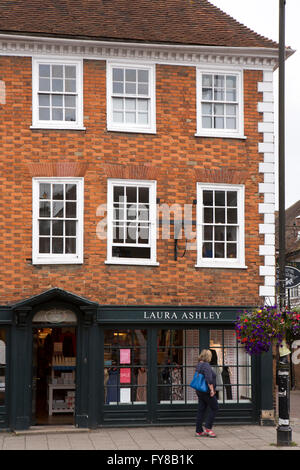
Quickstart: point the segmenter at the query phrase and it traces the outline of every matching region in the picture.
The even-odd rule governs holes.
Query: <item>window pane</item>
[[[112,257],[127,258],[146,259],[150,259],[151,257],[151,248],[143,247],[144,248],[134,247],[127,247],[113,246],[112,249]]]
[[[126,69],[125,72],[125,79],[126,81],[135,82],[136,80],[136,70],[132,69]]]
[[[39,106],[51,107],[50,106],[50,95],[48,94],[40,94],[39,97]]]
[[[227,234],[227,241],[236,241],[237,239],[237,228],[235,227],[230,227],[230,226],[226,228]]]
[[[227,206],[236,207],[237,207],[237,192],[235,191],[228,191],[227,194]]]
[[[125,87],[125,93],[128,94],[136,94],[136,83],[126,82]]]
[[[63,119],[63,110],[58,108],[53,108],[52,111],[52,119],[55,120],[62,121]]]
[[[66,95],[65,98],[65,107],[74,108],[76,107],[76,96],[68,95]]]
[[[205,75],[207,74],[203,75],[202,80],[202,85],[205,87],[212,87],[212,75]]]
[[[224,118],[215,118],[214,121],[214,125],[216,129],[223,129],[224,127]]]
[[[124,79],[124,70],[122,69],[117,68],[113,68],[113,81],[123,81]]]
[[[46,64],[39,64],[39,76],[42,77],[50,77],[50,65]]]
[[[141,187],[139,187],[139,202],[142,203],[149,203],[149,188]]]
[[[125,121],[128,123],[135,123],[136,121],[136,114],[135,112],[131,113],[130,112],[126,112],[125,115]]]
[[[76,218],[77,214],[76,213],[76,202],[66,202],[66,218]]]
[[[66,238],[65,241],[65,253],[71,254],[75,254],[76,252],[76,238]]]
[[[63,96],[61,95],[52,95],[52,106],[57,107],[63,107]]]
[[[230,223],[237,223],[237,209],[227,209],[227,222]]]
[[[65,77],[67,78],[71,78],[76,79],[76,66],[74,66],[66,65],[65,68]]]
[[[208,208],[204,208],[204,223],[213,223],[213,209]]]
[[[236,88],[236,82],[237,78],[234,76],[227,76],[226,79],[226,85],[227,89],[230,88]]]
[[[236,129],[237,125],[236,124],[236,119],[234,118],[227,118],[226,121],[226,128],[229,129]]]
[[[203,192],[203,205],[208,206],[212,206],[213,204],[213,191],[205,190]]]
[[[224,82],[224,77],[225,79],[224,75],[215,75],[214,78],[214,86],[217,87],[224,87],[225,83]]]
[[[212,118],[204,117],[202,117],[202,124],[203,128],[212,128]]]
[[[76,92],[76,80],[66,79],[65,82],[65,92],[69,92],[73,93]]]
[[[50,120],[50,108],[39,108],[39,119],[42,120]]]
[[[65,221],[65,235],[68,236],[76,236],[76,221]]]
[[[121,82],[113,82],[113,93],[118,94],[123,94],[124,92],[124,84]]]
[[[50,199],[51,197],[51,185],[48,183],[40,183],[39,186],[40,199]]]
[[[61,79],[52,79],[52,91],[55,92],[63,92],[63,80]]]
[[[230,258],[237,258],[237,245],[234,243],[230,243],[228,244],[227,245],[227,257]]]
[[[217,116],[223,116],[224,114],[224,105],[218,104],[216,105],[214,105],[214,114]]]
[[[39,211],[39,217],[50,217],[50,202],[40,202]]]
[[[54,202],[52,203],[53,217],[58,218],[62,218],[64,215],[64,203],[62,202]]]
[[[50,91],[50,79],[42,78],[40,78],[39,81],[39,91]]]
[[[77,185],[75,184],[66,184],[66,199],[69,200],[76,200],[77,198]]]
[[[215,191],[215,205],[218,206],[225,206],[225,195],[226,195],[225,191]]]
[[[213,248],[212,243],[208,243],[207,242],[203,243],[203,254],[202,254],[204,258],[212,258],[213,256]]]
[[[141,83],[141,82],[144,83],[148,83],[149,77],[148,79],[149,74],[148,70],[138,70],[138,82]]]
[[[211,100],[213,99],[212,90],[211,88],[203,88],[202,91],[202,99],[207,100]]]
[[[225,244],[223,243],[215,243],[215,258],[224,258],[225,256]]]
[[[123,111],[124,107],[124,102],[123,98],[113,98],[113,109],[116,111]]]
[[[40,221],[39,222],[39,234],[42,235],[50,235],[50,221],[44,220]]]
[[[127,200],[128,204],[130,202],[137,202],[137,187],[126,187],[126,192]]]
[[[63,235],[63,221],[52,221],[52,235]]]
[[[124,116],[123,112],[113,112],[113,121],[117,123],[121,123],[124,122]]]
[[[122,186],[114,186],[113,191],[113,198],[114,202],[124,202],[124,187]]]
[[[65,112],[65,120],[68,121],[72,121],[72,122],[76,121],[76,111],[73,109],[66,109]]]
[[[57,254],[63,254],[63,238],[59,238],[53,237],[52,240],[52,253]]]
[[[143,95],[148,95],[148,85],[146,84],[138,84],[138,94]]]
[[[52,68],[52,77],[59,78],[63,78],[63,66],[61,65],[53,65]]]
[[[211,226],[204,226],[203,229],[203,239],[206,240],[212,240],[213,238],[213,227]]]
[[[40,236],[39,241],[39,253],[50,253],[50,238],[41,238]]]
[[[215,227],[215,240],[218,241],[225,241],[225,227],[223,226],[219,227]]]
[[[53,184],[53,199],[56,200],[63,200],[64,198],[64,185],[62,184]]]
[[[203,103],[202,106],[202,111],[203,115],[212,115],[212,104]]]
[[[225,223],[225,209],[221,208],[215,208],[215,223]]]
[[[137,120],[138,124],[142,124],[147,125],[148,123],[148,114],[144,113],[138,113],[138,118]]]

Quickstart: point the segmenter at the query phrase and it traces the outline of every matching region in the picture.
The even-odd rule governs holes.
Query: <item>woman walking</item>
[[[196,428],[196,436],[206,436],[215,438],[216,434],[212,430],[214,420],[218,410],[218,403],[215,390],[216,388],[216,375],[210,364],[212,354],[210,350],[203,350],[199,356],[198,361],[199,361],[196,367],[196,371],[204,375],[204,377],[208,386],[208,392],[204,392],[196,391],[198,398],[198,406]],[[207,414],[205,423],[205,427],[203,430],[203,421],[206,410]]]

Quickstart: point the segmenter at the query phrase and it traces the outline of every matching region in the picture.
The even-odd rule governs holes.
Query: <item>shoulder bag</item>
[[[192,380],[189,386],[192,388],[193,388],[198,391],[204,392],[208,392],[208,386],[205,379],[204,375],[196,371]]]

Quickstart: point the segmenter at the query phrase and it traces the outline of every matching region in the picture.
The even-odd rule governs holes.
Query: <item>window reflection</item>
[[[212,365],[216,374],[217,392],[218,400],[225,403],[230,402],[241,403],[251,401],[252,396],[251,391],[251,358],[246,353],[245,349],[238,344],[233,330],[227,330],[220,329],[216,330],[210,330],[210,348],[212,352]]]
[[[157,399],[159,404],[169,404],[173,403],[177,404],[192,403],[197,402],[197,397],[194,391],[188,386],[193,377],[199,354],[199,330],[172,330],[162,329],[158,331],[157,342],[157,362],[158,384]]]
[[[105,346],[104,349],[104,368],[105,404],[110,405],[131,405],[146,404],[147,400],[147,334],[146,330],[134,329],[124,329],[120,330],[105,330],[104,337]]]

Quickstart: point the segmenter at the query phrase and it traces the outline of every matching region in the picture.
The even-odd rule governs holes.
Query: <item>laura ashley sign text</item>
[[[161,311],[144,311],[144,320],[162,320],[164,321],[171,320],[220,320],[221,318],[222,312],[214,311],[192,311],[188,312],[184,311],[183,312]]]

